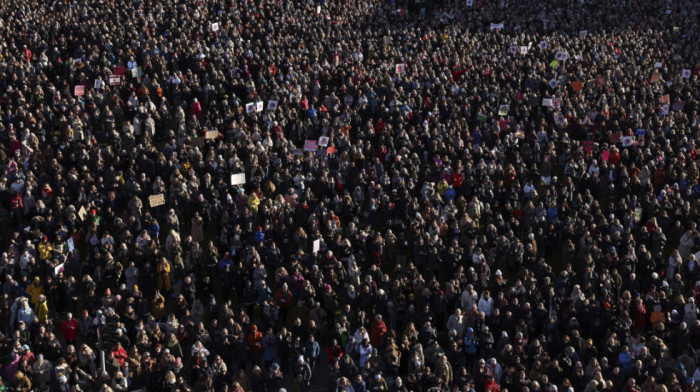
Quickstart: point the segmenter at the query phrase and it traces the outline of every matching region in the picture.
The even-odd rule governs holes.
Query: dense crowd
[[[0,163],[1,281],[0,391],[305,391],[630,392],[698,391],[700,383],[700,231],[699,2],[687,0],[341,0],[1,1],[0,6]]]

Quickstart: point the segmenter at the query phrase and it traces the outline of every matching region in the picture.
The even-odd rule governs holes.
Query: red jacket
[[[376,321],[372,324],[371,329],[370,342],[373,347],[380,347],[382,339],[384,335],[387,331],[386,323],[382,320],[383,321]]]
[[[127,354],[126,350],[122,347],[118,347],[118,348],[115,347],[112,352],[113,357],[118,360],[118,361],[120,365],[121,366],[127,358]]]
[[[71,342],[75,341],[77,337],[78,323],[73,317],[71,320],[64,320],[61,327],[63,332],[64,338],[67,342]]]

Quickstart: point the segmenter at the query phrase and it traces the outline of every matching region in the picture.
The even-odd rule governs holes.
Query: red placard
[[[124,66],[115,66],[114,69],[114,74],[116,75],[125,76],[125,70]]]

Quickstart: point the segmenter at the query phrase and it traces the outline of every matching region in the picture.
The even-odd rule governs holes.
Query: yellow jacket
[[[45,299],[44,301],[37,304],[36,306],[35,313],[39,321],[43,321],[47,319],[48,317],[48,309],[47,302]]]
[[[33,283],[27,287],[25,291],[30,296],[30,300],[31,304],[35,305],[37,302],[38,296],[44,293],[44,288],[42,284],[41,284],[37,286],[37,285]]]
[[[252,194],[248,199],[247,201],[247,205],[249,209],[253,212],[257,212],[260,201],[256,195]]]
[[[441,195],[439,196],[444,196],[446,191],[448,188],[449,184],[443,179],[437,184],[437,192]]]

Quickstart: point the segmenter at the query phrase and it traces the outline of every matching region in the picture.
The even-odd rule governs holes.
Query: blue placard
[[[635,131],[635,135],[640,136],[645,136],[646,132],[646,130],[644,129],[638,129]]]

